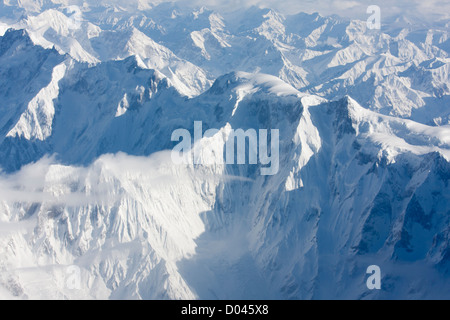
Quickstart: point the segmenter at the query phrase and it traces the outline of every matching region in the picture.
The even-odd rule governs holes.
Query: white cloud
[[[332,4],[335,8],[347,9],[351,9],[357,7],[358,7],[362,4],[360,2],[354,1],[339,0],[335,0]]]
[[[208,180],[215,181],[235,181],[252,182],[251,179],[223,174],[215,174],[198,170],[192,165],[174,165],[171,160],[171,151],[162,151],[153,154],[148,157],[140,157],[128,155],[123,153],[103,155],[88,167],[63,166],[57,163],[54,158],[45,157],[35,163],[29,164],[13,174],[0,174],[0,202],[12,203],[36,203],[50,205],[61,205],[71,207],[90,205],[112,205],[121,199],[122,194],[112,194],[111,189],[116,185],[98,182],[103,180],[116,181],[133,189],[135,185],[144,184],[155,189],[178,185],[182,180],[191,181],[195,177],[204,181]],[[0,233],[5,229],[4,225],[0,224]],[[76,190],[71,190],[73,186],[77,186]]]

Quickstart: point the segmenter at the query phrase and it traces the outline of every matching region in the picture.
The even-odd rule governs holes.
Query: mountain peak
[[[26,30],[22,29],[17,30],[12,28],[8,28],[2,37],[0,37],[0,54],[2,54],[8,49],[15,45],[16,42],[20,41],[24,43],[24,44],[28,46],[32,46],[34,45],[30,38],[29,34]]]
[[[244,92],[253,92],[262,91],[279,96],[292,96],[303,97],[304,95],[287,83],[277,77],[267,74],[240,72],[232,72],[217,79],[209,91],[209,93],[218,94],[222,94],[225,92],[237,91]]]

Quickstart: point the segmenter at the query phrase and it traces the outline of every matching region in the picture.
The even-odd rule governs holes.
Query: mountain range
[[[0,7],[0,298],[46,299],[449,299],[450,275],[450,126],[449,21],[438,21],[432,27],[401,19],[378,30],[368,30],[365,21],[303,13],[284,15],[274,10],[254,7],[230,14],[202,8],[192,10],[173,3],[152,4],[137,0],[136,9],[106,2],[84,2],[70,7],[66,1],[1,1]],[[260,176],[260,165],[216,164],[215,156],[223,152],[232,129],[280,129],[280,171],[275,176]],[[192,132],[195,121],[202,121],[204,130],[217,127],[218,133],[197,142],[216,152],[199,155],[206,164],[176,165],[171,161],[171,132],[182,127]],[[371,265],[379,265],[382,271],[382,290],[368,291],[366,268]],[[67,288],[66,281],[69,266],[80,268],[80,289]]]

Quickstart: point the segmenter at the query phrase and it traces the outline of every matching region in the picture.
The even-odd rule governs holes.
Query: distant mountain
[[[171,3],[163,3],[147,11],[126,9],[120,7],[95,5],[80,7],[79,17],[68,11],[67,6],[44,2],[41,6],[48,9],[39,14],[31,10],[22,14],[22,21],[15,27],[27,29],[35,42],[46,47],[56,46],[60,53],[69,53],[75,60],[93,63],[137,55],[152,68],[158,69],[180,86],[183,93],[189,96],[197,95],[208,88],[209,82],[221,75],[234,71],[259,72],[276,75],[302,92],[323,96],[328,99],[350,95],[366,107],[381,113],[411,119],[427,124],[440,125],[449,123],[449,112],[440,106],[448,104],[449,86],[449,52],[448,27],[441,22],[433,29],[424,24],[407,23],[404,17],[391,24],[382,27],[381,31],[368,30],[364,21],[346,21],[337,17],[323,17],[318,14],[301,14],[285,16],[272,10],[253,7],[245,11],[223,16],[205,8],[192,12]],[[72,28],[75,17],[80,20],[81,29]]]

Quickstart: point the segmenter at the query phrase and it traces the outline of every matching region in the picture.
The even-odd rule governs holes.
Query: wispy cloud
[[[59,195],[48,189],[48,179],[47,175],[51,167],[55,162],[53,158],[46,157],[35,163],[24,167],[16,173],[8,175],[0,175],[0,201],[5,201],[11,203],[35,203],[62,204],[71,206],[87,204],[103,200],[107,200],[96,195],[92,196],[77,192],[71,192]],[[81,167],[77,170],[83,170]]]
[[[221,182],[239,181],[245,183],[254,181],[250,179],[226,174],[224,168],[224,173],[214,173],[209,170],[198,169],[193,165],[174,165],[171,160],[170,151],[162,151],[147,157],[132,156],[121,153],[115,155],[107,154],[102,156],[88,167],[71,167],[60,165],[51,157],[46,157],[35,163],[26,166],[14,174],[0,174],[0,200],[10,204],[17,203],[39,204],[74,207],[92,205],[112,206],[129,192],[134,195],[142,191],[139,186],[143,185],[150,189],[160,189],[170,186],[176,186],[182,182],[195,180]]]

